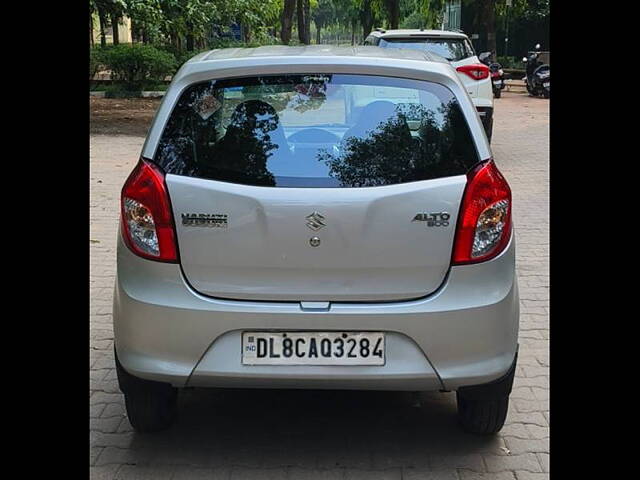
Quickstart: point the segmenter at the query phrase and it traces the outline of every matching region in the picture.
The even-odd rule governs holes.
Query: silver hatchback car
[[[415,391],[456,391],[461,425],[470,432],[495,433],[504,425],[516,365],[519,309],[510,187],[494,163],[480,119],[455,70],[443,60],[420,51],[371,47],[273,47],[223,49],[200,54],[185,64],[175,76],[150,129],[141,158],[122,189],[116,284],[113,311],[117,372],[131,425],[140,433],[168,428],[175,416],[178,390],[184,387],[351,389]]]

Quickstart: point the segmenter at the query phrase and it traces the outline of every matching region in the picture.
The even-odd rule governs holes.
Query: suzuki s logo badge
[[[326,226],[325,222],[325,217],[317,211],[315,211],[309,215],[305,217],[307,221],[306,222],[307,227],[314,231],[317,231]]]
[[[421,212],[416,214],[412,221],[413,222],[419,221],[422,222],[426,222],[427,227],[445,227],[449,225],[450,214],[446,212],[442,212],[432,213]]]

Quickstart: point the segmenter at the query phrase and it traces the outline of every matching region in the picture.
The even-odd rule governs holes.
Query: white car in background
[[[488,139],[491,140],[493,121],[493,93],[489,68],[480,62],[469,39],[465,34],[458,32],[439,30],[405,29],[388,30],[376,29],[365,39],[364,44],[376,46],[383,48],[403,48],[424,51],[440,56],[449,61],[456,71],[480,116]]]

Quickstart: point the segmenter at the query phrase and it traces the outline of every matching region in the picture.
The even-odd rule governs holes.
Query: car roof
[[[372,46],[350,46],[318,45],[296,46],[273,45],[251,48],[230,48],[216,49],[202,53],[190,59],[187,63],[195,63],[219,60],[244,59],[257,62],[266,57],[312,57],[316,61],[328,64],[332,63],[332,57],[345,57],[370,58],[373,65],[379,59],[413,60],[446,63],[445,59],[429,52],[422,52],[410,49],[384,49]]]
[[[465,34],[461,32],[441,30],[411,29],[399,29],[389,30],[379,29],[371,32],[370,35],[375,37],[386,38],[418,37],[436,37],[459,38],[469,38]]]

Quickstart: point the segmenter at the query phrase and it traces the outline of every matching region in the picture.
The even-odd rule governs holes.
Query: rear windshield
[[[427,82],[378,76],[318,74],[314,75],[284,75],[216,80],[195,84],[186,89],[175,106],[162,135],[154,159],[167,173],[249,185],[277,187],[361,187],[389,185],[463,174],[479,160],[473,139],[455,96],[445,86]]]
[[[463,38],[457,39],[453,39],[427,38],[423,37],[421,38],[382,38],[380,42],[379,46],[385,48],[403,48],[429,52],[440,56],[450,61],[459,61],[474,55],[474,51],[469,41]]]

